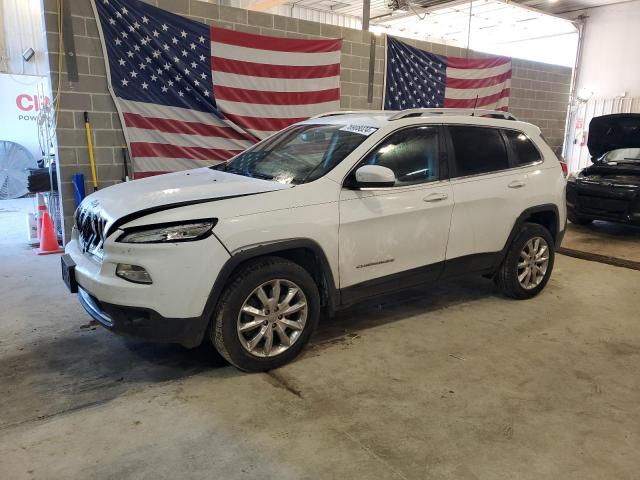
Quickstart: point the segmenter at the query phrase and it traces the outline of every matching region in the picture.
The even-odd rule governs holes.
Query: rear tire
[[[249,372],[260,372],[280,367],[295,358],[307,344],[318,323],[320,311],[320,298],[317,286],[309,273],[297,264],[279,257],[264,257],[244,265],[230,280],[220,298],[212,319],[211,340],[218,352],[228,361],[241,370]]]
[[[547,229],[539,224],[525,223],[511,245],[494,279],[496,284],[506,296],[517,299],[527,299],[536,296],[546,285],[550,277],[553,268],[555,253],[555,247],[553,239]]]

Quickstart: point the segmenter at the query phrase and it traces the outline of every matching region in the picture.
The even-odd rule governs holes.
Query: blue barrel
[[[74,191],[77,207],[85,197],[85,190],[84,175],[79,173],[73,174],[72,180],[74,187]]]

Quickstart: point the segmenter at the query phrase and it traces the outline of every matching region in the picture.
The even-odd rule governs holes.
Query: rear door
[[[489,268],[496,262],[520,213],[527,207],[528,183],[527,169],[515,164],[512,142],[501,128],[466,125],[450,125],[446,127],[451,161],[451,184],[455,203],[452,216],[450,232],[446,255],[447,262],[446,273],[450,274]]]
[[[376,293],[372,289],[380,287],[380,291],[422,282],[436,277],[440,274],[444,260],[453,203],[453,197],[448,177],[446,159],[443,155],[444,148],[442,128],[438,126],[407,127],[395,132],[384,140],[357,165],[380,165],[393,169],[397,180],[393,187],[357,190],[342,188],[340,200],[339,263],[341,289],[364,284],[368,288],[361,294]]]

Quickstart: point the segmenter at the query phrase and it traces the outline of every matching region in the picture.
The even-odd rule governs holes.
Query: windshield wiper
[[[247,172],[247,175],[253,178],[264,179],[268,180],[272,180],[273,178],[273,176],[256,172]]]
[[[224,170],[225,172],[253,178],[272,180],[273,176],[256,172],[248,172],[243,170],[230,168],[226,167]]]

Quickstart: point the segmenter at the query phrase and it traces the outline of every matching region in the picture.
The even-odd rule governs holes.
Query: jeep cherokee
[[[473,272],[490,277],[507,296],[519,299],[532,298],[546,286],[553,268],[555,251],[566,229],[565,184],[560,163],[535,126],[518,121],[506,112],[443,109],[401,111],[333,112],[292,125],[220,165],[158,176],[112,186],[88,196],[76,211],[73,232],[62,259],[63,277],[88,313],[109,330],[194,347],[207,338],[228,361],[244,371],[264,371],[287,363],[303,349],[324,311],[329,313],[364,299],[435,280]]]

